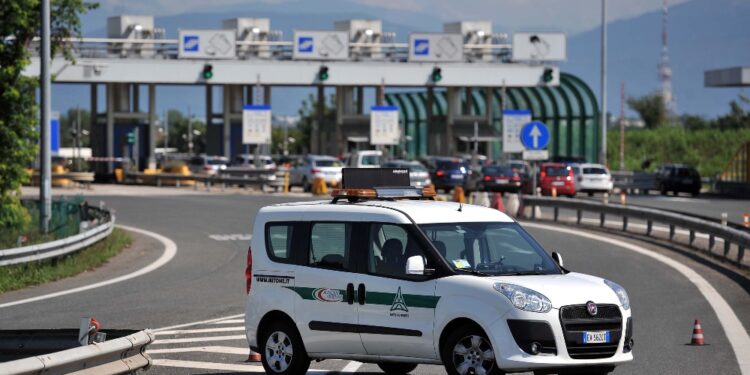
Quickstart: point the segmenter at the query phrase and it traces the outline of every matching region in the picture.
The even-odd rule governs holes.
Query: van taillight
[[[246,283],[246,290],[247,294],[249,294],[252,284],[252,250],[249,246],[247,256],[247,266],[245,271]]]

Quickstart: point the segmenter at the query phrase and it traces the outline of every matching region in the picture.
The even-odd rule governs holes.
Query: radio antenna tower
[[[662,29],[662,42],[661,57],[659,65],[659,77],[661,86],[660,91],[660,95],[667,111],[667,115],[670,120],[675,113],[675,101],[672,89],[672,71],[669,60],[668,51],[668,0],[663,0]]]

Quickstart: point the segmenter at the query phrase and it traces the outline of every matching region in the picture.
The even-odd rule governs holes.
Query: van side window
[[[294,223],[284,223],[282,224],[269,224],[267,227],[267,231],[266,235],[267,239],[267,249],[269,257],[273,260],[278,261],[288,261],[292,260],[292,244],[294,232]]]
[[[325,268],[340,270],[347,270],[349,263],[349,247],[351,239],[352,227],[352,223],[313,223],[310,232],[310,240],[308,264],[311,266]]]
[[[411,234],[403,227],[398,225],[374,223],[370,225],[370,236],[368,254],[368,273],[376,275],[396,278],[415,279],[423,279],[423,276],[406,275],[406,260],[412,256],[422,256],[427,264],[426,268],[432,268],[429,263],[422,247],[418,242],[415,236]]]

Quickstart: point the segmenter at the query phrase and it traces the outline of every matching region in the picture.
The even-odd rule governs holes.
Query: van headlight
[[[508,298],[515,307],[521,310],[542,313],[550,312],[551,306],[551,302],[546,296],[533,290],[516,285],[515,284],[499,283],[494,283],[493,288]]]
[[[608,280],[604,279],[604,283],[612,289],[616,294],[624,310],[629,310],[630,307],[628,294],[623,287],[616,283]]]

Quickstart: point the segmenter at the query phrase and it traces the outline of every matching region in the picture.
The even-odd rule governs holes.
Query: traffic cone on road
[[[464,191],[463,187],[459,186],[458,186],[454,188],[453,195],[453,201],[455,202],[462,203],[466,203],[466,200]]]
[[[249,356],[247,362],[261,362],[261,355],[251,350],[250,351]]]
[[[492,208],[493,208],[501,212],[505,213],[506,211],[503,201],[503,198],[501,193],[496,193],[493,195]]]
[[[705,345],[703,333],[701,326],[700,320],[696,319],[694,325],[694,327],[691,341],[690,345]]]

